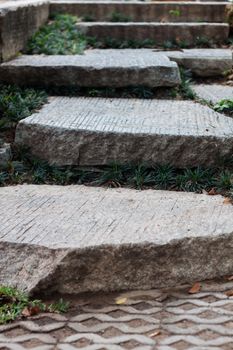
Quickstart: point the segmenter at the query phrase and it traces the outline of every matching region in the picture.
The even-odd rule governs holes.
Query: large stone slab
[[[24,48],[28,40],[38,29],[42,25],[48,20],[49,12],[49,2],[45,0],[33,0],[27,1],[24,0],[20,1],[7,1],[1,4],[0,5],[0,62],[7,60],[15,56],[18,52]]]
[[[170,51],[164,52],[168,57],[187,69],[191,70],[192,73],[198,76],[205,77],[215,76],[222,75],[228,71],[232,69],[232,51],[228,49],[184,49],[180,51]]]
[[[128,22],[121,23],[101,22],[77,22],[77,28],[83,33],[88,36],[95,37],[100,40],[113,39],[120,41],[129,40],[143,41],[148,39],[152,40],[157,44],[162,45],[168,41],[172,42],[177,41],[184,42],[188,45],[195,46],[203,37],[214,43],[221,43],[225,42],[229,35],[229,25],[225,23],[166,23],[157,22],[149,23],[142,22],[138,23]]]
[[[150,190],[142,191],[123,189],[109,189],[80,186],[41,186],[26,185],[22,186],[0,188],[1,229],[0,234],[0,284],[14,285],[29,291],[58,291],[64,293],[76,293],[88,291],[107,291],[127,289],[144,289],[175,285],[179,283],[192,282],[232,274],[233,270],[232,252],[233,248],[233,206],[224,204],[224,197]]]
[[[47,160],[50,164],[65,165],[103,165],[115,162],[119,163],[138,162],[169,164],[180,167],[205,165],[210,166],[216,165],[223,157],[232,157],[233,147],[233,119],[222,115],[205,106],[189,101],[155,100],[121,99],[55,97],[37,113],[19,123],[16,132],[16,143],[30,148],[32,153],[39,158]]]
[[[166,86],[174,86],[180,83],[180,77],[178,67],[176,63],[169,60],[166,56],[161,53],[156,53],[151,50],[137,50],[130,49],[126,50],[87,50],[84,55],[56,56],[48,56],[40,55],[26,56],[21,56],[11,61],[0,65],[0,81],[6,83],[23,84],[45,86],[72,86],[76,85],[83,87],[120,87],[144,85],[149,87]]]
[[[107,21],[111,20],[112,14],[117,13],[123,14],[131,18],[132,22],[221,22],[219,23],[226,21],[226,2],[224,3],[211,2],[211,3],[168,1],[170,2],[159,1],[153,2],[131,1],[96,1],[52,0],[50,5],[51,13],[69,13],[81,17],[85,17],[87,16],[97,21]]]
[[[194,90],[198,97],[214,104],[215,104],[225,99],[233,100],[233,86],[229,86],[217,84],[195,84],[197,85],[192,85],[192,89]]]

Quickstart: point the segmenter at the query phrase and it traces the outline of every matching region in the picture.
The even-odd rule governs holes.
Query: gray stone
[[[46,56],[42,55],[24,56],[19,57],[12,61],[4,63],[0,67],[0,81],[6,83],[24,84],[33,85],[47,86],[51,85],[56,86],[70,86],[74,85],[84,87],[125,87],[131,85],[142,85],[150,87],[165,86],[174,86],[180,83],[180,77],[178,67],[176,63],[169,60],[166,56],[161,53],[156,53],[151,50],[136,50],[128,49],[126,50],[87,50],[84,55],[57,56]]]
[[[184,42],[190,45],[195,45],[202,37],[214,43],[221,43],[225,42],[229,35],[229,25],[225,23],[166,23],[148,23],[142,22],[138,23],[128,22],[121,23],[105,22],[81,22],[77,23],[77,27],[80,31],[88,36],[95,37],[98,39],[103,40],[111,38],[119,41],[130,40],[145,40],[149,39],[154,41],[156,44],[163,45],[166,41],[174,42],[172,41]]]
[[[226,3],[220,3],[214,2],[207,4],[208,3],[192,2],[181,2],[183,1],[173,2],[159,1],[153,2],[131,1],[96,1],[52,0],[50,5],[51,13],[69,13],[81,17],[88,16],[93,18],[97,21],[109,21],[111,18],[113,13],[121,13],[131,18],[133,22],[211,22],[215,23],[220,22],[226,22]]]
[[[11,148],[9,144],[4,144],[6,143],[1,144],[0,142],[0,169],[6,167],[8,163],[11,159]]]
[[[218,103],[220,101],[225,99],[229,99],[233,100],[233,87],[231,86],[222,85],[214,84],[199,84],[197,85],[192,85],[192,89],[194,90],[198,97],[214,104]]]
[[[179,51],[170,51],[164,52],[170,59],[176,62],[181,65],[187,69],[191,70],[194,74],[198,76],[205,77],[221,75],[228,71],[232,69],[232,51],[228,49],[186,49]]]
[[[223,157],[232,157],[233,147],[233,119],[224,116],[203,105],[190,101],[123,99],[83,98],[56,97],[50,99],[50,103],[45,105],[40,112],[32,115],[19,123],[16,132],[16,143],[30,148],[32,153],[36,156],[58,165],[103,165],[115,162],[119,163],[138,162],[169,164],[179,167],[194,166],[215,166]]]
[[[105,291],[129,289],[145,289],[168,286],[233,274],[232,252],[233,246],[233,206],[224,204],[224,198],[220,196],[212,196],[152,190],[140,191],[125,189],[109,189],[80,186],[41,186],[26,185],[22,186],[0,188],[0,205],[1,219],[0,242],[0,284],[13,285],[30,292],[43,291],[49,292],[76,293],[90,291]]]
[[[0,4],[0,62],[5,61],[15,56],[18,52],[24,48],[28,40],[38,29],[42,25],[48,20],[49,12],[49,2],[42,0],[31,0],[29,1],[7,1]]]

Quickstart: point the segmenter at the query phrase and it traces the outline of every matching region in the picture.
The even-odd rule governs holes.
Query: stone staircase
[[[232,206],[224,204],[224,197],[158,191],[110,190],[75,186],[67,187],[47,186],[38,187],[25,185],[0,189],[0,208],[4,218],[0,235],[0,284],[13,284],[32,292],[48,289],[71,293],[90,291],[160,287],[233,273],[232,258]],[[17,145],[29,147],[33,155],[58,166],[75,165],[91,167],[113,163],[130,163],[170,164],[176,167],[214,166],[233,153],[233,119],[213,111],[210,107],[191,101],[144,99],[69,97],[50,97],[48,103],[39,111],[18,124],[15,141]],[[14,58],[16,51],[23,48],[26,40],[48,17],[48,12],[42,16],[39,8],[49,8],[48,2],[38,1],[38,21],[36,27],[31,23],[30,15],[31,2],[16,1],[0,14],[2,38],[1,57],[5,62],[0,65],[0,83],[47,87],[97,87],[120,88],[131,86],[158,87],[178,87],[181,81],[178,65],[182,65],[200,77],[217,77],[232,68],[232,52],[225,49],[195,49],[176,51],[163,51],[145,49],[133,50],[90,50],[81,55],[68,56],[24,55]],[[75,14],[80,17],[93,16],[97,22],[80,22],[76,25],[88,34],[92,33],[99,37],[104,34],[123,40],[132,38],[143,39],[156,36],[156,41],[173,40],[188,40],[192,45],[203,32],[208,40],[223,41],[228,37],[229,25],[225,23],[227,3],[198,2],[50,1],[50,12]],[[28,24],[27,29],[12,34],[12,46],[7,45],[7,20],[8,12],[17,18],[18,8],[29,9],[24,19]],[[133,22],[121,23],[108,22],[113,11],[132,16]]]

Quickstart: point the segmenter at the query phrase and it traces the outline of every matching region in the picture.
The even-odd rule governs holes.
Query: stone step
[[[70,86],[74,85],[84,87],[120,87],[144,85],[148,87],[169,86],[177,86],[180,82],[179,70],[176,63],[169,60],[167,56],[161,53],[156,53],[151,50],[132,50],[87,50],[84,55],[58,56],[47,56],[41,55],[25,56],[21,56],[12,61],[0,65],[0,82],[8,83],[47,86]]]
[[[233,242],[233,206],[224,204],[224,198],[220,196],[210,196],[199,194],[150,190],[142,191],[123,189],[109,189],[80,186],[46,186],[24,185],[0,188],[1,229],[0,234],[0,285],[12,285],[30,292],[45,292],[77,293],[91,291],[116,291],[128,289],[145,289],[165,287],[233,274],[232,250]]]
[[[17,1],[7,1],[0,4],[0,62],[7,60],[15,56],[18,52],[24,48],[28,40],[39,28],[39,27],[47,22],[49,14],[49,2],[45,0],[32,0],[28,1],[22,0]]]
[[[226,22],[227,18],[226,12],[227,2],[222,3],[216,2],[186,2],[172,1],[166,2],[162,1],[158,2],[122,1],[75,1],[73,0],[63,1],[52,0],[50,4],[50,9],[51,13],[67,13],[78,16],[85,19],[91,19],[95,21],[110,21],[113,15],[117,13],[129,18],[133,22],[220,22],[218,23]]]
[[[214,104],[215,104],[225,99],[232,100],[233,102],[233,86],[229,86],[217,84],[196,84],[192,85],[192,87],[193,91],[194,90],[198,97]]]
[[[118,41],[135,40],[137,41],[152,40],[159,45],[163,45],[167,42],[176,42],[185,44],[190,46],[194,46],[203,42],[210,41],[213,43],[222,43],[226,41],[229,35],[229,25],[224,23],[160,23],[156,22],[150,23],[146,23],[142,22],[138,23],[122,23],[100,22],[77,22],[77,28],[83,33],[88,36],[94,37],[98,40],[106,40],[113,39]]]
[[[39,113],[34,114],[19,123],[16,132],[16,145],[29,147],[33,155],[50,163],[62,166],[69,165],[94,166],[115,163],[121,164],[130,163],[168,164],[178,167],[211,166],[219,165],[220,159],[231,157],[233,152],[233,119],[222,115],[207,107],[191,101],[124,99],[52,97]]]

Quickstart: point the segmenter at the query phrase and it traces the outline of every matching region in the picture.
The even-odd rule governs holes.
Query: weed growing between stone
[[[6,286],[0,286],[0,324],[4,324],[8,322],[13,321],[18,318],[24,318],[28,317],[33,316],[41,312],[56,312],[60,313],[67,312],[70,304],[62,299],[54,303],[48,305],[44,303],[40,300],[32,300],[25,294],[14,288]]]
[[[223,99],[213,106],[214,110],[216,110],[218,112],[226,114],[232,117],[233,117],[233,99]]]

